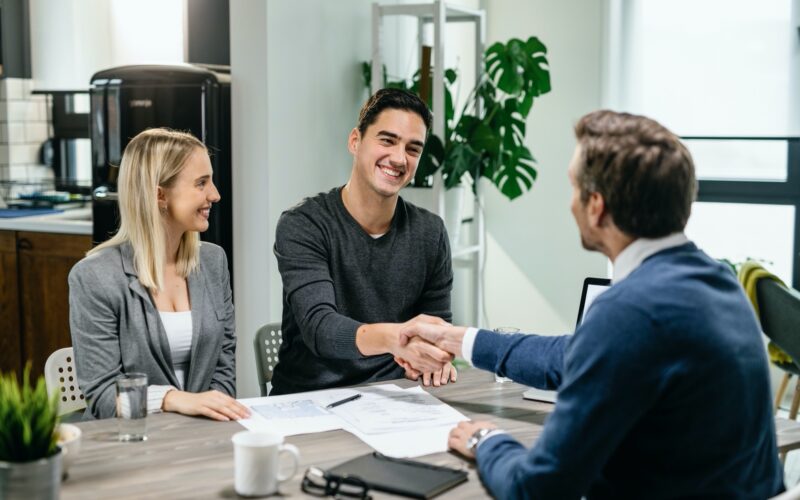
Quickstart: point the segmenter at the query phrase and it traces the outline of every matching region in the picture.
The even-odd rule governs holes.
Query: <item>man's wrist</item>
[[[452,327],[447,327],[441,347],[444,350],[449,352],[458,357],[462,357],[462,345],[464,336],[467,329],[466,327],[459,327],[456,326]]]
[[[376,323],[372,324],[363,324],[356,330],[356,346],[360,353],[365,356],[370,356],[388,353],[393,353],[399,345],[398,334],[394,331],[399,325],[388,323]]]

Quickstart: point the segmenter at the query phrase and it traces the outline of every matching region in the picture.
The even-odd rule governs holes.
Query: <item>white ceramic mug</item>
[[[291,444],[284,444],[284,439],[282,435],[270,432],[240,431],[231,438],[234,446],[235,488],[236,493],[242,496],[264,496],[273,494],[277,492],[279,483],[287,480],[294,476],[297,471],[299,463],[299,450]],[[280,474],[280,456],[284,452],[292,457],[292,465],[291,472]]]

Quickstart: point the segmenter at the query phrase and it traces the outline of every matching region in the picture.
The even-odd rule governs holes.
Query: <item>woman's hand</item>
[[[428,386],[432,385],[437,386],[445,385],[449,382],[455,383],[457,380],[457,371],[455,367],[452,363],[446,363],[442,369],[434,372],[423,373],[414,369],[408,362],[401,358],[395,357],[395,362],[405,369],[405,377],[411,380],[418,380],[422,377],[422,382],[424,386]]]
[[[171,390],[166,393],[162,405],[163,411],[174,412],[191,416],[201,415],[215,420],[224,421],[236,420],[250,416],[250,410],[233,398],[217,390],[212,390],[200,393],[194,393],[176,390]]]

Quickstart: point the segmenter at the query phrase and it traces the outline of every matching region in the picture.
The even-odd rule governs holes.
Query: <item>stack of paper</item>
[[[467,417],[426,392],[419,386],[408,389],[403,389],[393,384],[382,384],[357,390],[349,389],[337,389],[263,398],[239,400],[253,411],[250,418],[238,421],[250,430],[267,430],[287,435],[294,435],[340,429],[350,432],[381,453],[394,457],[415,457],[447,450],[447,437],[451,428]],[[360,393],[360,398],[330,409],[324,408],[330,403],[341,400]]]

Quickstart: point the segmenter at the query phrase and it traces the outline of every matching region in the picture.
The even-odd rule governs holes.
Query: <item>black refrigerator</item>
[[[164,127],[190,132],[201,140],[210,150],[214,181],[222,198],[211,211],[208,230],[200,235],[202,239],[220,245],[226,252],[230,269],[233,270],[230,104],[230,75],[227,67],[206,67],[186,64],[182,65],[139,65],[118,67],[101,71],[92,76],[90,91],[90,118],[93,168],[92,176],[93,204],[93,240],[95,244],[105,241],[116,231],[119,221],[117,201],[117,174],[123,152],[130,139],[147,128]]]

